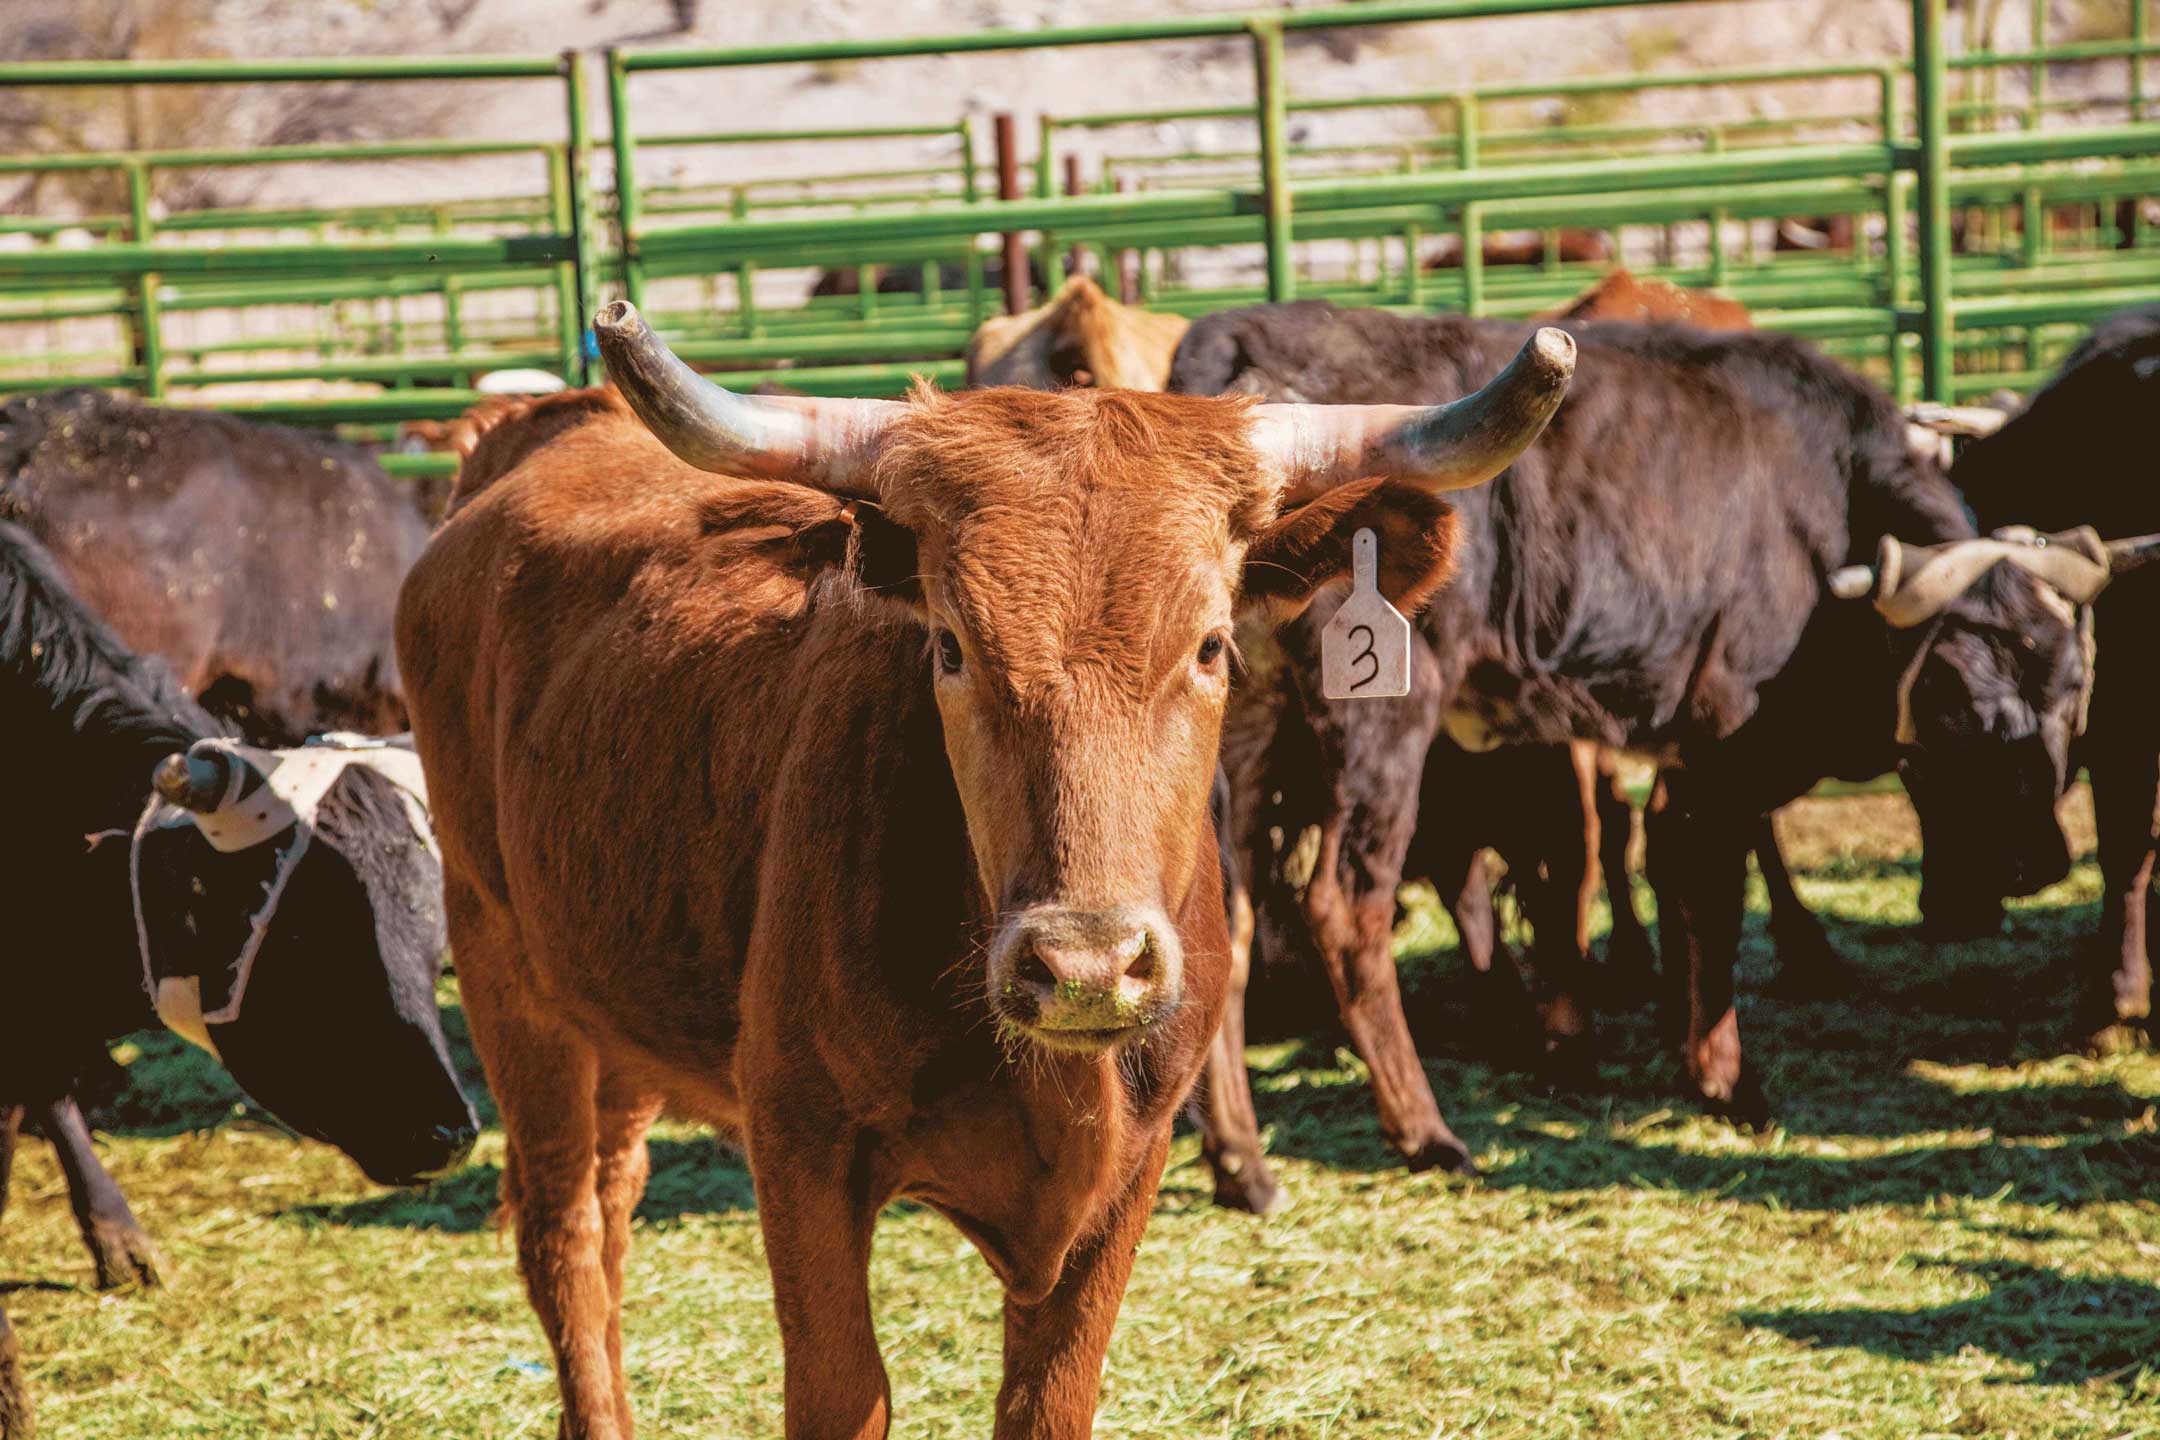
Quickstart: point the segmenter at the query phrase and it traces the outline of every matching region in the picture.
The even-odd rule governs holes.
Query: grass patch
[[[1909,939],[1918,877],[1878,796],[1799,814],[1786,830],[1801,885],[1862,981],[1845,1000],[1808,1004],[1762,993],[1771,958],[1755,886],[1743,964],[1744,1031],[1783,1117],[1780,1129],[1747,1135],[1698,1116],[1679,1100],[1648,1012],[1611,1017],[1596,1088],[1558,1092],[1475,1060],[1453,939],[1430,899],[1414,897],[1402,937],[1407,1002],[1444,1110],[1487,1170],[1482,1185],[1405,1174],[1389,1160],[1355,1059],[1329,1035],[1272,1033],[1253,1049],[1260,1112],[1293,1206],[1267,1223],[1215,1212],[1194,1141],[1180,1138],[1112,1350],[1098,1435],[1144,1437],[1618,1437],[1622,1439],[2160,1436],[2160,1058],[2066,1058],[2072,988],[2099,894],[2090,859],[2056,889],[2018,907],[2003,941],[1930,950]],[[371,1190],[339,1156],[261,1125],[218,1074],[175,1041],[140,1039],[128,1068],[138,1083],[109,1110],[109,1164],[175,1267],[165,1292],[98,1297],[48,1151],[27,1143],[0,1248],[0,1289],[26,1350],[47,1433],[57,1436],[505,1440],[554,1434],[553,1369],[491,1215],[501,1139],[491,1130],[469,1169],[421,1193]],[[664,1125],[630,1263],[627,1349],[644,1433],[701,1440],[779,1436],[780,1354],[747,1174],[699,1131]],[[998,1367],[997,1287],[964,1241],[931,1213],[900,1207],[882,1225],[873,1274],[900,1435],[985,1434]]]

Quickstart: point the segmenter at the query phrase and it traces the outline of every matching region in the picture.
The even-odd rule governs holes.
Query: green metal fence
[[[2037,47],[2017,54],[1945,54],[1943,0],[1912,0],[1912,54],[1887,63],[1558,79],[1407,95],[1291,96],[1285,37],[1316,29],[1700,3],[1696,0],[1371,0],[1274,14],[1183,16],[1125,24],[712,50],[610,51],[597,97],[577,56],[0,65],[0,86],[520,80],[558,88],[565,123],[547,138],[0,158],[0,174],[102,169],[125,177],[127,212],[69,218],[0,217],[0,325],[77,320],[117,326],[101,349],[0,355],[0,390],[89,381],[187,402],[214,384],[338,380],[385,386],[381,392],[251,402],[253,413],[365,426],[459,413],[479,371],[532,364],[581,380],[592,362],[582,318],[615,289],[639,300],[686,356],[746,384],[769,377],[815,393],[894,393],[920,372],[951,383],[967,338],[1000,302],[985,270],[1002,234],[1024,233],[1052,281],[1069,257],[1138,252],[1147,303],[1182,313],[1299,294],[1409,309],[1527,316],[1567,300],[1605,268],[1563,258],[1560,233],[1586,227],[1654,246],[1653,273],[1742,298],[1764,324],[1806,334],[1911,396],[1947,399],[2033,380],[2094,317],[2160,293],[2160,244],[2138,203],[2160,192],[2160,124],[2146,118],[2151,0],[2138,0],[2121,38],[2045,44],[2046,4],[2035,3]],[[860,127],[651,133],[639,127],[638,77],[659,72],[1240,37],[1253,55],[1252,103],[1043,118],[1030,195],[1001,200],[968,121],[934,115]],[[158,172],[196,166],[462,161],[530,156],[533,188],[508,198],[325,207],[234,207],[155,218],[149,198]],[[1676,123],[1527,123],[1535,107],[1682,87],[1736,96],[1835,83],[1870,97],[1865,106]],[[1055,193],[1069,139],[1198,118],[1248,123],[1247,149],[1111,151],[1093,186]],[[827,146],[846,158],[794,177],[654,179],[652,154],[723,156],[772,142]],[[1428,130],[1380,143],[1293,144],[1290,118],[1386,107],[1419,111]],[[1795,217],[1847,217],[1855,239],[1833,253],[1778,253],[1763,237]],[[852,293],[773,299],[770,272],[818,267],[848,277]],[[2070,65],[2123,67],[2127,84],[2102,102],[2062,93],[2054,76]],[[1548,237],[1542,264],[1486,266],[1483,238],[1517,228]],[[1222,246],[1263,258],[1253,280],[1193,284],[1191,262]],[[269,332],[174,339],[203,314],[272,316]],[[1461,264],[1428,270],[1425,246],[1452,236]],[[880,293],[881,273],[911,271],[908,293]]]

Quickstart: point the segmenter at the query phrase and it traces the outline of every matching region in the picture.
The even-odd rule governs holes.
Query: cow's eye
[[[948,675],[956,674],[962,669],[964,661],[963,653],[956,635],[950,630],[941,629],[937,632],[935,640],[939,673]]]
[[[1197,661],[1202,668],[1214,668],[1224,655],[1225,641],[1223,636],[1218,632],[1210,634],[1203,639],[1197,653]]]

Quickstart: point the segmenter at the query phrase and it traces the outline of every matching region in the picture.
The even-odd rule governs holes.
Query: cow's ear
[[[915,536],[875,506],[790,483],[736,482],[703,501],[700,517],[707,535],[734,553],[752,549],[768,556],[775,565],[806,582],[835,569],[855,577],[868,597],[913,606],[920,602]]]
[[[1301,612],[1321,587],[1350,574],[1353,537],[1360,528],[1373,528],[1379,540],[1379,585],[1383,594],[1406,615],[1420,611],[1452,573],[1459,521],[1453,507],[1438,495],[1413,487],[1370,478],[1340,487],[1279,517],[1262,530],[1247,550],[1243,572],[1243,604],[1257,608],[1268,623],[1283,624]]]

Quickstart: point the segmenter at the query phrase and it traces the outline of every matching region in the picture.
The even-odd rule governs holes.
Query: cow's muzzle
[[[1083,1053],[1099,1052],[1139,1036],[1174,1010],[1182,993],[1182,955],[1177,936],[1160,910],[1136,906],[1091,911],[1038,905],[1011,917],[993,945],[989,963],[989,989],[994,1010],[1007,1025],[1048,1048]]]

